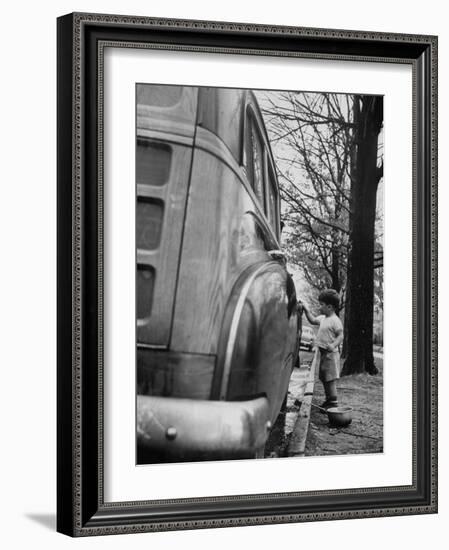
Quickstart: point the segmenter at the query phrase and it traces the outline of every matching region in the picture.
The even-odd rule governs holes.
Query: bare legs
[[[338,404],[337,389],[336,380],[333,380],[329,381],[323,382],[323,384],[326,396],[326,400],[329,405],[337,406]]]

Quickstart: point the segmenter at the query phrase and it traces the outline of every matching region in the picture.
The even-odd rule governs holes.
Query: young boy
[[[340,367],[340,360],[338,346],[343,342],[343,327],[339,318],[336,314],[339,308],[340,297],[338,293],[332,289],[328,289],[321,292],[318,298],[320,306],[320,315],[317,317],[312,316],[307,307],[303,304],[304,311],[309,322],[319,326],[315,344],[319,349],[319,377],[324,387],[326,398],[325,402],[321,406],[325,409],[338,406],[338,402],[336,381],[339,377]]]

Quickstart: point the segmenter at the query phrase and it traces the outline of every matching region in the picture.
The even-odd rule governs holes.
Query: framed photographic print
[[[58,531],[78,536],[437,512],[436,361],[437,37],[89,14],[70,14],[58,20]]]

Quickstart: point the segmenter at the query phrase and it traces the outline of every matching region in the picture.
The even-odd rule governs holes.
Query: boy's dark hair
[[[340,297],[337,291],[333,289],[328,289],[321,291],[318,297],[318,300],[323,303],[327,305],[332,305],[335,309],[337,311],[339,310],[340,302]]]

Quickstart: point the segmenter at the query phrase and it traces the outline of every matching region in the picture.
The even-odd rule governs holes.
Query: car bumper
[[[138,459],[138,463],[166,460],[173,461],[177,460],[242,458],[263,456],[263,450],[270,429],[268,400],[264,397],[240,402],[212,401],[137,395],[137,437],[139,454],[148,458],[142,460]]]

